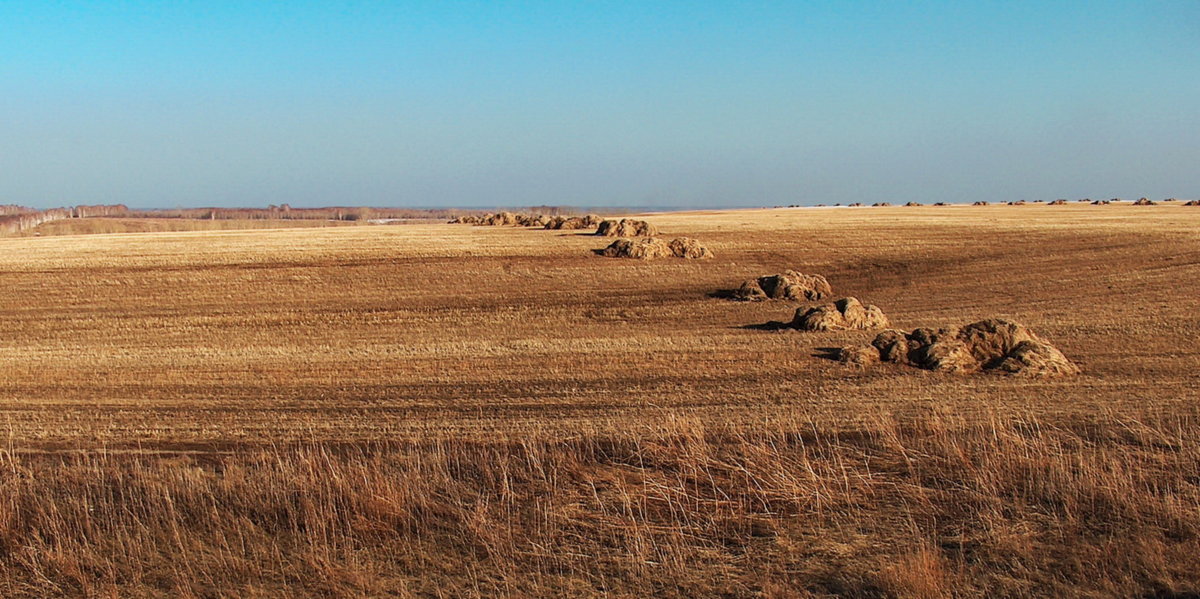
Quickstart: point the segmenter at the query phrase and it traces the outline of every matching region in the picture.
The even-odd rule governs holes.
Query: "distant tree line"
[[[113,217],[128,218],[168,218],[214,220],[317,220],[340,221],[401,220],[444,220],[470,215],[484,215],[484,210],[393,208],[342,206],[307,208],[295,208],[286,203],[262,208],[187,208],[144,210],[131,210],[124,204],[106,205],[84,205],[40,210],[12,204],[0,205],[0,234],[17,233],[51,221],[79,218]],[[533,206],[530,211],[548,215],[564,215],[580,213],[578,209],[562,206]]]

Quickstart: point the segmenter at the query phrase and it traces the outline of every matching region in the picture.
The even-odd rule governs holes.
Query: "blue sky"
[[[0,202],[40,206],[120,202],[139,207],[267,205],[510,206],[541,204],[700,207],[884,201],[955,201],[1097,197],[1200,197],[1200,2],[577,2],[8,2],[0,3]]]

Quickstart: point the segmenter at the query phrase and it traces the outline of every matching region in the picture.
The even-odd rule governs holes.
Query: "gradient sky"
[[[954,201],[1104,197],[1200,197],[1200,1],[1140,2],[549,2],[52,1],[0,3],[0,202],[38,206],[123,202],[135,207],[267,205],[506,206],[549,204],[678,207],[889,201]]]

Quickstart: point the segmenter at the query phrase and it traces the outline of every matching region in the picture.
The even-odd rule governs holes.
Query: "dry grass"
[[[418,443],[311,444],[228,455],[135,456],[103,454],[7,458],[0,509],[0,588],[6,596],[90,595],[253,596],[728,596],[990,597],[1003,596],[1163,596],[1198,590],[1193,558],[1200,552],[1200,494],[1194,474],[1200,463],[1195,419],[1173,419],[1155,423],[1115,420],[1102,427],[1059,428],[1033,418],[978,422],[933,415],[917,427],[879,419],[858,432],[829,433],[804,420],[779,421],[755,430],[711,429],[682,419],[617,435],[570,440],[438,438]]]
[[[437,225],[159,233],[0,239],[0,410],[7,442],[0,468],[0,594],[7,596],[296,596],[329,595],[468,596],[1167,596],[1200,590],[1192,556],[1200,552],[1200,451],[1197,446],[1199,327],[1191,294],[1200,286],[1200,214],[1178,206],[1014,206],[745,211],[644,216],[662,229],[704,239],[717,257],[707,261],[613,261],[593,255],[594,238],[574,232]],[[1020,320],[1055,342],[1085,373],[1069,379],[1021,380],[996,376],[959,377],[884,365],[862,372],[819,357],[825,348],[865,343],[870,332],[776,333],[746,325],[790,318],[797,304],[728,302],[708,295],[749,273],[788,269],[824,274],[839,293],[871,298],[900,327],[945,326],[997,315]]]

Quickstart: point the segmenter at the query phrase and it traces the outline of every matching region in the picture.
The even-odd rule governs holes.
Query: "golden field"
[[[61,235],[0,239],[0,416],[6,440],[0,459],[0,594],[7,596],[664,596],[781,597],[1187,596],[1200,590],[1194,555],[1200,555],[1200,317],[1200,208],[1177,206],[1030,206],[774,209],[646,215],[667,237],[694,236],[714,251],[715,260],[619,260],[592,254],[609,242],[580,232],[438,224]],[[882,307],[898,328],[956,325],[998,315],[1022,322],[1051,341],[1084,369],[1078,377],[1050,379],[945,375],[886,364],[863,372],[822,357],[824,349],[865,342],[871,333],[766,331],[752,325],[790,318],[798,303],[733,303],[715,293],[788,268],[827,276],[837,297],[854,296]]]

